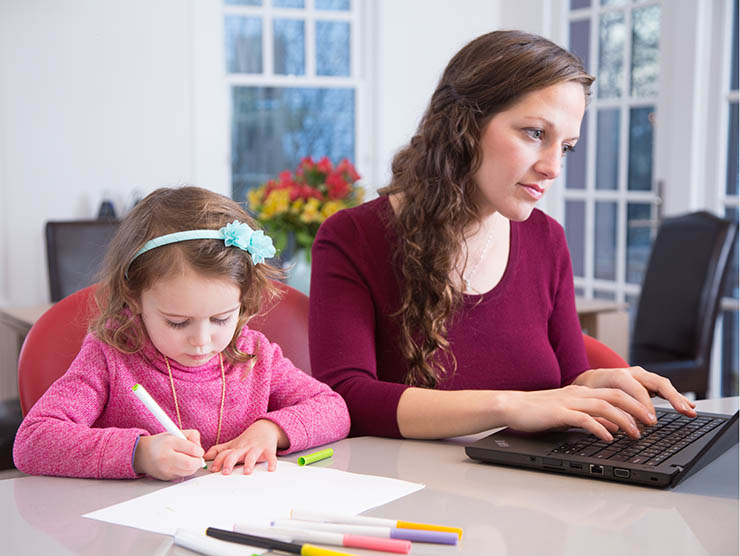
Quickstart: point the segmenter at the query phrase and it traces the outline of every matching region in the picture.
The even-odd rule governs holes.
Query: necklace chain
[[[486,244],[480,254],[478,259],[476,263],[470,271],[467,276],[468,277],[463,276],[463,281],[465,285],[465,291],[472,291],[470,282],[474,276],[477,270],[484,258],[491,244],[493,238],[494,232],[494,226],[492,226],[487,236]]]
[[[225,374],[223,360],[221,353],[218,353],[219,358],[222,382],[222,388],[220,408],[217,433],[216,444],[220,444],[220,436],[225,398],[225,391],[226,387],[225,380]],[[167,368],[173,396],[178,422],[178,426],[182,431],[182,425],[180,412],[172,373],[168,358],[164,356]]]

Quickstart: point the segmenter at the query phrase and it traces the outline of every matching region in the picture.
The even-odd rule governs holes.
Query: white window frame
[[[355,89],[355,165],[363,176],[365,182],[375,177],[367,174],[372,170],[372,88],[372,64],[369,56],[372,50],[368,45],[373,35],[367,31],[372,22],[370,8],[366,0],[351,0],[350,11],[318,10],[314,9],[314,0],[306,0],[306,9],[272,8],[270,0],[264,0],[264,7],[226,5],[222,0],[191,0],[193,39],[193,119],[195,127],[193,151],[196,183],[231,197],[232,191],[231,160],[231,88],[235,86],[279,87],[346,87]],[[226,71],[224,47],[224,21],[227,14],[242,15],[263,18],[263,72],[259,74],[231,74]],[[350,77],[315,76],[315,38],[313,22],[317,20],[347,21],[351,24],[350,55]],[[306,21],[305,34],[306,74],[302,76],[276,75],[273,71],[273,44],[272,21],[275,17],[298,18]]]

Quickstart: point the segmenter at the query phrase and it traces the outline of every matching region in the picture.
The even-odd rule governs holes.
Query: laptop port
[[[616,468],[614,468],[613,473],[615,477],[619,478],[628,479],[630,476],[630,471],[626,469]]]
[[[589,466],[589,470],[590,474],[594,475],[598,475],[600,476],[604,474],[604,471],[603,466],[599,465],[591,464]]]
[[[583,469],[583,465],[580,463],[570,462],[569,465],[570,468],[575,469]]]

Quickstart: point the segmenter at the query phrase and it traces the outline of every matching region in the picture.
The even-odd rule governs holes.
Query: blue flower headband
[[[147,241],[142,248],[137,251],[129,263],[125,273],[128,278],[128,269],[135,259],[144,253],[158,247],[182,241],[201,239],[216,239],[223,240],[226,247],[233,246],[250,253],[254,264],[264,263],[266,258],[274,257],[276,251],[271,238],[261,230],[254,230],[245,223],[235,220],[218,230],[191,230],[167,234]]]

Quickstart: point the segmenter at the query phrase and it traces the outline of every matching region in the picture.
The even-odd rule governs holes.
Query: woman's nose
[[[544,177],[549,180],[557,178],[562,168],[562,148],[558,145],[554,145],[542,151],[542,152],[540,157],[533,168]]]

